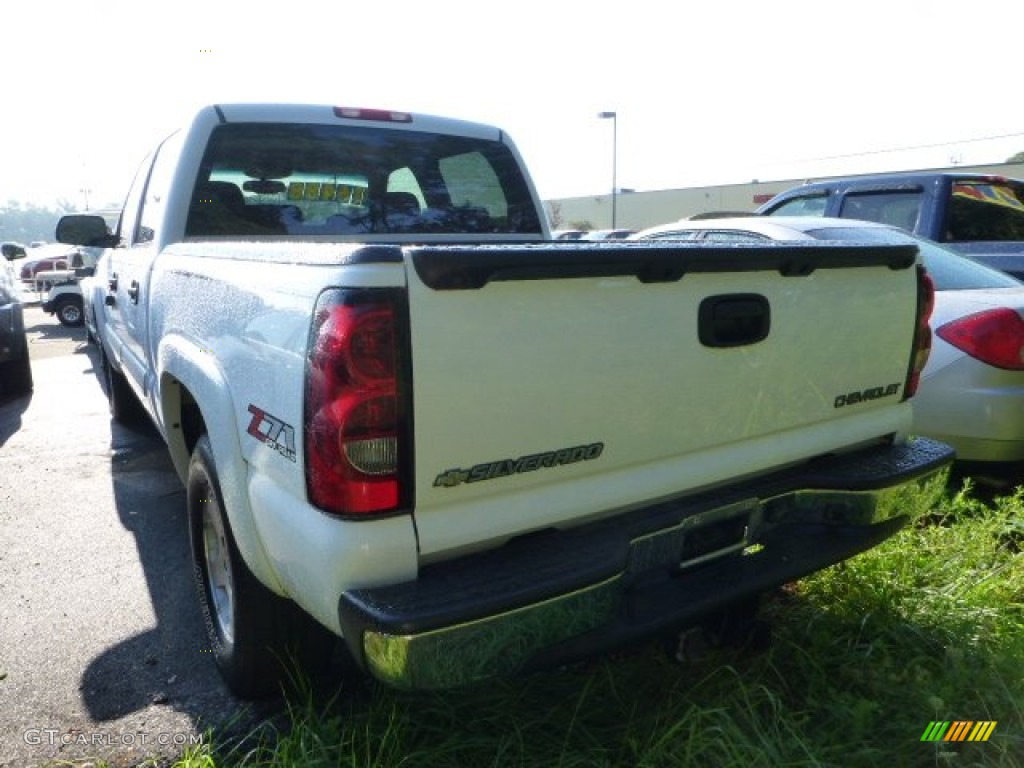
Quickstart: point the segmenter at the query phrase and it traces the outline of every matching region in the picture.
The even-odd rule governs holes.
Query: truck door
[[[150,385],[147,375],[150,369],[146,348],[147,328],[148,284],[152,264],[164,239],[164,214],[183,138],[180,133],[175,133],[163,142],[157,150],[151,166],[140,170],[141,180],[136,178],[136,186],[141,186],[141,192],[126,207],[121,230],[122,246],[113,252],[108,280],[108,305],[112,301],[111,315],[116,318],[113,325],[116,336],[117,358],[122,371],[143,402],[149,407]]]
[[[154,152],[144,158],[138,169],[125,201],[118,223],[117,232],[119,239],[117,246],[110,250],[98,269],[95,277],[105,288],[104,304],[101,309],[103,315],[98,327],[105,352],[114,362],[118,368],[122,367],[124,340],[126,336],[123,303],[118,297],[124,298],[121,282],[121,274],[125,268],[126,257],[134,233],[137,227],[139,208],[154,159]]]

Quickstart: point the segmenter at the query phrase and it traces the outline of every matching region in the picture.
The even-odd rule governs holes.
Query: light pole
[[[611,227],[615,230],[617,223],[616,211],[617,193],[617,113],[613,111],[598,112],[599,119],[611,119],[613,124],[612,161],[612,206]]]

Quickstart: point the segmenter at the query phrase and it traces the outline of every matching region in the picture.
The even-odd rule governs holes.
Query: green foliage
[[[74,210],[73,205],[66,201],[59,201],[55,209],[40,206],[30,203],[24,204],[10,199],[6,205],[0,207],[0,240],[18,242],[25,244],[35,241],[53,242],[57,220],[63,215]]]
[[[1024,163],[1024,150],[1013,155],[1005,161],[1011,163]]]
[[[373,687],[368,697],[344,689],[329,703],[320,702],[307,692],[291,697],[283,723],[263,727],[240,741],[225,740],[185,755],[178,768],[285,766],[535,766],[539,768],[607,768],[827,766],[1018,766],[1024,764],[1024,505],[1022,492],[984,504],[964,492],[944,496],[925,518],[880,546],[765,597],[761,615],[773,622],[775,641],[766,652],[720,648],[681,664],[657,642],[585,664],[453,691],[414,694]],[[994,720],[999,723],[988,743],[923,743],[919,739],[931,720]]]
[[[586,231],[590,231],[594,229],[594,225],[588,220],[573,220],[575,221],[570,221],[567,228]]]
[[[562,204],[557,201],[547,202],[549,224],[551,229],[557,229],[562,228],[563,219],[562,208]]]

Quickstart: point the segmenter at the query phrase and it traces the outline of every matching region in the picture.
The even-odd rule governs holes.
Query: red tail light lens
[[[307,363],[305,433],[307,490],[311,503],[324,510],[338,515],[362,515],[395,511],[406,504],[407,475],[404,459],[408,433],[404,403],[403,342],[399,329],[403,315],[402,294],[387,290],[360,290],[332,290],[322,294],[316,308]]]
[[[934,307],[934,298],[935,290],[933,281],[923,266],[917,265],[918,283],[918,296],[916,321],[912,356],[906,384],[904,388],[904,400],[913,396],[919,387],[920,378],[929,358],[932,344],[932,333],[929,323]]]
[[[936,330],[938,336],[967,354],[989,365],[1007,370],[1024,370],[1024,322],[1018,312],[1009,308],[997,308],[963,317],[944,325]]]

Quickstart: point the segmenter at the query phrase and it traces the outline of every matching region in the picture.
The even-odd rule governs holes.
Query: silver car
[[[1003,463],[1024,460],[1024,283],[936,244],[887,225],[855,220],[817,217],[751,216],[682,221],[640,231],[629,239],[713,242],[752,242],[770,240],[830,240],[895,244],[911,242],[917,245],[936,289],[935,304],[930,323],[933,333],[932,351],[914,401],[914,429],[918,433],[953,445],[961,462]]]
[[[33,383],[21,296],[21,286],[11,261],[25,254],[24,248],[13,243],[4,243],[0,260],[0,393],[20,396],[32,391]]]

